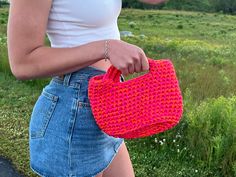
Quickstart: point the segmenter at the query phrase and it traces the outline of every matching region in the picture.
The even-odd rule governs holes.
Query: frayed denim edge
[[[114,159],[120,148],[122,143],[124,142],[124,138],[117,147],[116,146],[115,152],[108,163],[109,164],[106,164],[103,168],[99,169],[96,173],[92,174],[89,174],[93,176],[85,176],[88,177],[94,177],[101,172],[107,169],[111,163],[113,159]]]

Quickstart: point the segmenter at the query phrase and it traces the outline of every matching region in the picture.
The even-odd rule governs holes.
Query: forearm
[[[83,45],[75,47],[69,48],[53,48],[45,46],[39,47],[31,52],[27,55],[25,55],[24,59],[17,61],[25,61],[15,65],[14,74],[18,79],[22,80],[26,80],[45,77],[50,77],[75,71],[98,61],[104,58],[104,41],[102,40],[93,42]]]

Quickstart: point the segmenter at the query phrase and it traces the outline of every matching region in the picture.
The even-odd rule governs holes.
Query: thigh
[[[103,172],[101,172],[95,176],[93,177],[103,177]]]
[[[119,176],[126,177],[133,177],[135,176],[134,171],[132,164],[127,148],[125,144],[125,142],[123,142],[119,150],[111,163],[108,168],[106,168],[103,172],[103,177],[121,177]]]

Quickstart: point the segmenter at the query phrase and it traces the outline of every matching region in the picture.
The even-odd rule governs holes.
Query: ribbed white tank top
[[[53,0],[52,5],[49,16],[48,21],[46,33],[51,43],[51,47],[58,47],[56,48],[65,47],[72,47],[77,46],[88,43],[94,41],[106,39],[120,39],[120,35],[117,22],[121,10],[122,4],[122,0]]]

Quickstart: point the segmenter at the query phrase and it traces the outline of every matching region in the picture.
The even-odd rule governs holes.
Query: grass
[[[29,170],[28,137],[28,131],[29,117],[32,110],[33,105],[36,99],[39,95],[40,89],[37,87],[33,87],[14,79],[14,77],[6,75],[7,74],[0,73],[0,120],[1,118],[0,125],[0,143],[1,141],[0,152],[1,156],[4,156],[11,159],[13,163],[17,168],[21,172],[25,173],[27,175],[33,174]]]
[[[198,103],[207,98],[216,98],[222,95],[225,96],[235,95],[236,91],[236,76],[236,60],[235,62],[236,54],[236,33],[235,16],[216,14],[210,14],[194,12],[165,11],[145,10],[135,10],[125,9],[119,19],[119,26],[120,30],[129,30],[133,32],[134,37],[123,38],[126,41],[135,44],[143,48],[147,56],[151,57],[155,59],[171,58],[176,68],[182,90],[185,91],[188,87],[192,91],[194,99]],[[139,36],[141,34],[147,35],[145,38]],[[215,73],[214,75],[210,73]]]
[[[152,177],[181,177],[186,176],[195,177],[207,177],[236,176],[236,134],[235,130],[236,124],[236,103],[235,99],[236,91],[236,64],[235,60],[236,54],[236,16],[193,12],[123,9],[118,22],[120,31],[124,30],[130,31],[135,35],[131,37],[125,37],[121,39],[139,46],[143,49],[148,57],[155,59],[169,58],[173,61],[185,102],[183,117],[179,125],[169,131],[150,137],[126,141],[135,172],[137,177],[147,176]],[[8,9],[0,9],[0,131],[0,154],[10,159],[19,171],[29,177],[37,176],[29,169],[28,138],[28,127],[30,115],[35,102],[42,89],[48,82],[49,78],[24,81],[17,80],[12,75],[7,57],[6,34],[6,28]],[[139,73],[127,77],[126,80],[139,76]],[[49,41],[45,38],[45,44],[49,46]]]

